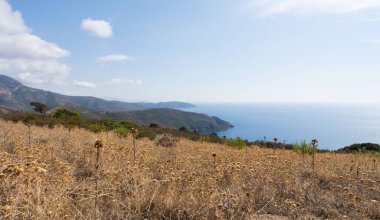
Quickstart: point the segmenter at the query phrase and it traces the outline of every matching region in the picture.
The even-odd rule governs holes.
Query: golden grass
[[[260,218],[269,219],[284,216],[291,218],[301,218],[312,217],[342,219],[380,219],[380,159],[367,156],[356,156],[349,154],[317,154],[315,168],[317,174],[312,175],[311,156],[306,156],[304,160],[302,155],[291,151],[277,150],[275,157],[272,150],[255,147],[251,147],[246,150],[238,150],[221,145],[197,142],[182,139],[172,148],[159,147],[149,140],[136,140],[136,161],[133,160],[132,137],[121,139],[113,135],[91,133],[82,129],[67,130],[63,128],[54,129],[31,127],[31,147],[28,147],[28,128],[21,123],[16,124],[0,120],[0,219],[95,219],[151,219],[247,219]],[[96,171],[96,149],[93,145],[97,139],[102,140],[103,146],[100,150],[99,170]],[[95,192],[95,182],[97,178],[98,192]],[[98,201],[95,209],[95,196]]]

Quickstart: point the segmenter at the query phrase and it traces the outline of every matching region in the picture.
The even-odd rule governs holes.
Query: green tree
[[[80,113],[75,111],[72,111],[68,109],[61,107],[57,109],[53,116],[53,117],[58,118],[67,118],[71,117],[78,118],[80,117]]]
[[[48,108],[48,106],[47,105],[40,102],[34,101],[30,103],[31,107],[32,105],[34,110],[35,111],[43,115],[47,112]]]

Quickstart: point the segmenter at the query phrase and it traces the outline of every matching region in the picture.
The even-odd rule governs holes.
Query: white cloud
[[[25,72],[23,73],[19,73],[18,76],[22,81],[29,83],[36,84],[40,84],[45,82],[39,77],[37,77],[29,72]]]
[[[128,55],[118,54],[109,54],[111,55],[102,56],[97,58],[97,61],[100,62],[117,62],[130,61],[134,61],[136,60],[132,57],[126,56]]]
[[[70,72],[70,68],[66,65],[58,62],[58,61],[50,59],[45,60],[41,59],[32,59],[22,58],[14,59],[0,58],[0,70],[5,70],[10,71],[15,74],[23,81],[27,83],[31,83],[36,84],[46,83],[61,84]],[[24,74],[27,73],[27,75]]]
[[[380,0],[251,0],[252,6],[257,9],[262,16],[270,16],[276,14],[299,14],[304,15],[325,14],[344,15],[356,13],[361,11],[370,10],[380,9]]]
[[[71,54],[65,50],[60,48],[54,44],[43,40],[37,36],[27,33],[21,33],[19,34],[6,34],[4,35],[0,34],[0,57],[15,58],[21,58],[42,59],[49,58],[56,59],[68,56]]]
[[[108,85],[123,84],[142,84],[143,82],[142,80],[138,79],[134,79],[118,78],[114,78],[110,80],[104,83]]]
[[[29,31],[25,24],[24,24],[22,16],[20,12],[16,11],[12,11],[12,9],[10,5],[4,0],[0,0],[0,33],[4,33],[2,32],[14,34],[15,33],[22,33],[27,32]]]
[[[50,83],[57,84],[61,83],[70,72],[70,68],[57,60],[60,58],[66,57],[70,55],[68,51],[61,48],[54,43],[48,42],[33,34],[32,34],[30,30],[24,23],[21,13],[17,11],[13,11],[11,7],[6,0],[0,0],[0,71],[6,71],[17,76],[23,81],[29,83]]]
[[[73,84],[76,86],[84,88],[95,88],[98,86],[95,84],[90,82],[84,81],[79,81],[75,80],[74,79]]]
[[[107,38],[111,37],[113,33],[112,30],[112,26],[109,22],[102,20],[95,20],[91,18],[87,18],[87,19],[82,20],[81,24],[81,28],[84,30],[89,31],[92,35],[97,36],[103,38]]]

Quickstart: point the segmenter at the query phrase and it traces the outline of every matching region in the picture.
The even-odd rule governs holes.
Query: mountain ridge
[[[138,124],[148,125],[151,123],[156,123],[162,126],[173,128],[185,127],[192,130],[204,133],[218,132],[233,127],[230,123],[216,117],[211,117],[204,114],[178,110],[178,108],[186,108],[195,107],[192,104],[183,102],[135,103],[131,103],[119,101],[110,101],[95,97],[89,96],[69,96],[40,89],[32,88],[24,85],[18,81],[10,77],[4,75],[0,75],[0,108],[18,111],[33,111],[32,107],[29,102],[36,101],[41,102],[53,108],[61,106],[73,109],[80,112],[87,117],[102,118],[110,118],[118,120],[129,120]]]
[[[29,103],[32,101],[37,101],[42,102],[50,106],[62,106],[67,105],[85,107],[96,111],[105,112],[114,112],[145,109],[148,108],[189,108],[195,106],[189,103],[172,101],[170,102],[148,103],[143,102],[135,103],[125,102],[113,100],[106,100],[91,96],[70,96],[30,87],[24,85],[18,81],[6,75],[0,75],[0,106],[1,106],[17,110],[27,111],[32,109]]]

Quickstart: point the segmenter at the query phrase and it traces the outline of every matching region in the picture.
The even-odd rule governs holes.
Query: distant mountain
[[[4,75],[0,75],[0,107],[17,110],[26,111],[32,110],[30,103],[32,101],[38,101],[46,104],[49,106],[66,106],[81,107],[100,112],[114,112],[135,110],[139,110],[149,108],[185,108],[194,107],[191,103],[177,102],[144,103],[132,103],[117,101],[109,101],[95,97],[83,96],[69,96],[33,88],[24,85],[14,79]]]
[[[211,117],[204,114],[188,112],[178,110],[174,109],[156,108],[157,109],[148,109],[136,111],[132,111],[115,113],[105,113],[105,117],[119,120],[120,119],[127,119],[139,124],[149,125],[151,123],[155,123],[169,127],[174,128],[179,128],[183,126],[192,131],[197,131],[200,133],[208,133],[226,130],[233,126],[229,123],[216,117]]]
[[[33,111],[32,107],[30,106],[30,102],[37,101],[44,103],[51,107],[64,106],[81,112],[83,116],[97,118],[103,117],[121,120],[129,120],[139,124],[149,125],[151,123],[156,123],[162,126],[174,128],[186,127],[190,130],[195,130],[202,133],[206,133],[215,132],[232,128],[231,124],[216,117],[210,117],[204,114],[188,112],[177,110],[177,108],[187,108],[194,107],[191,103],[177,102],[143,103],[132,103],[117,101],[109,101],[95,97],[77,96],[69,96],[29,87],[22,84],[14,79],[4,75],[0,75],[0,108],[4,109],[20,111]]]

